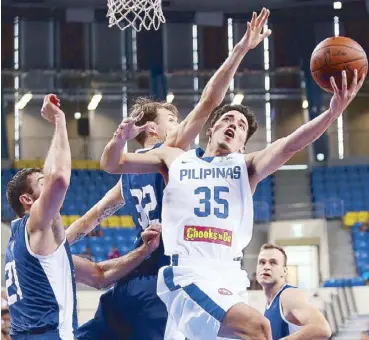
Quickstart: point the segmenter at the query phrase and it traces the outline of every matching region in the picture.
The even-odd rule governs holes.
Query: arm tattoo
[[[119,209],[125,205],[125,204],[123,201],[122,203],[114,204],[109,205],[103,209],[102,210],[98,218],[97,217],[97,222],[100,224],[103,220],[110,216]]]
[[[70,245],[75,243],[82,239],[83,238],[88,234],[85,233],[77,233],[75,238],[69,243]]]

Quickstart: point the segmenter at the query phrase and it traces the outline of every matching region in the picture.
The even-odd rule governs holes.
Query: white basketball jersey
[[[200,148],[183,153],[175,160],[169,170],[169,182],[164,191],[162,218],[163,239],[166,256],[177,254],[185,256],[202,257],[211,259],[232,260],[236,257],[241,256],[243,250],[251,240],[253,224],[253,202],[244,155],[235,153],[222,157],[211,157],[201,158],[203,152]]]

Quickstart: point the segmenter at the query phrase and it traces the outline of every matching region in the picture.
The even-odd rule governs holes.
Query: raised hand
[[[343,112],[348,106],[355,97],[362,86],[365,79],[365,75],[362,76],[358,83],[358,72],[355,68],[354,72],[354,76],[351,84],[348,88],[346,71],[342,71],[342,89],[340,90],[337,85],[333,77],[330,78],[331,85],[334,92],[334,94],[330,102],[330,109],[332,114],[336,117],[340,116]]]
[[[141,236],[144,243],[150,253],[157,249],[160,243],[161,225],[151,225],[142,232]]]
[[[152,127],[153,123],[152,122],[148,122],[145,124],[141,126],[137,126],[136,123],[140,121],[145,113],[142,112],[135,117],[130,117],[123,120],[120,124],[118,128],[114,133],[114,137],[120,140],[125,140],[125,141],[134,139],[138,134],[144,131],[148,132]]]
[[[51,124],[55,124],[55,117],[58,115],[64,115],[63,111],[61,110],[60,109],[60,101],[55,94],[50,94],[45,96],[41,110],[41,116]]]
[[[269,10],[264,7],[258,16],[257,16],[256,12],[253,12],[251,22],[247,22],[247,31],[242,39],[239,44],[244,48],[248,50],[249,49],[253,49],[259,45],[261,41],[262,41],[273,32],[269,29],[262,33],[263,28],[267,21],[270,14]]]

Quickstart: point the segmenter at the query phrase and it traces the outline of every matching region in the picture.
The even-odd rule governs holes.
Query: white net
[[[165,23],[165,18],[162,11],[161,0],[108,0],[108,7],[107,16],[109,19],[109,27],[118,26],[122,31],[129,27],[133,27],[137,32],[144,28],[149,31],[152,27],[157,31],[159,28],[161,23]]]

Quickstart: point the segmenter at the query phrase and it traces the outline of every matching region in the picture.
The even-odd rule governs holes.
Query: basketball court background
[[[268,26],[273,32],[270,38],[245,57],[231,86],[225,102],[241,102],[250,106],[255,112],[259,125],[256,135],[248,142],[247,152],[259,150],[275,140],[285,136],[327,108],[331,97],[314,84],[309,71],[310,55],[316,45],[325,38],[335,35],[345,35],[357,41],[369,55],[369,24],[368,3],[363,1],[347,1],[340,3],[323,0],[302,1],[296,0],[263,1],[221,0],[175,0],[162,2],[166,22],[156,31],[109,28],[106,16],[106,2],[98,0],[48,0],[40,1],[2,0],[2,80],[1,84],[2,94],[2,251],[9,235],[8,223],[14,217],[4,198],[6,183],[15,170],[25,166],[42,165],[52,134],[52,129],[39,115],[43,96],[50,91],[58,95],[66,114],[74,168],[90,178],[98,166],[97,162],[105,145],[137,96],[146,95],[173,102],[183,118],[191,111],[209,79],[244,33],[253,10],[260,11],[263,5],[271,10]],[[362,302],[367,290],[364,286],[369,244],[368,237],[355,234],[369,219],[369,142],[369,80],[343,116],[312,146],[294,156],[284,168],[262,184],[255,195],[255,224],[253,240],[246,250],[243,263],[250,275],[255,271],[256,259],[261,244],[270,240],[285,246],[290,259],[290,281],[308,290],[311,298],[318,292],[321,305],[337,330],[355,314],[369,315],[368,309]],[[130,237],[131,221],[123,210],[103,226],[104,230],[121,229]],[[67,225],[91,206],[94,202],[77,203],[68,198],[64,219]],[[80,287],[80,310],[87,319],[93,312],[97,294]],[[91,196],[96,201],[116,179],[105,176],[103,184],[91,183]],[[336,287],[345,285],[337,279],[360,277],[360,287],[345,289],[345,295]],[[256,292],[251,292],[251,300],[262,310],[264,301]],[[202,133],[196,143],[203,146],[207,137]],[[131,152],[139,146],[131,141],[127,147]],[[324,283],[334,287],[318,290]],[[100,252],[96,259],[104,259]]]

